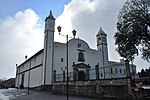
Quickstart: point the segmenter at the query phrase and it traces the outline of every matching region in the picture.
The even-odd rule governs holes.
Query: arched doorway
[[[86,77],[85,75],[85,71],[81,70],[78,72],[78,80],[81,81],[85,81]]]
[[[88,63],[88,65],[84,63],[81,63],[75,64],[74,61],[72,67],[73,65],[73,80],[76,81],[88,81],[90,76],[89,73],[90,67]]]

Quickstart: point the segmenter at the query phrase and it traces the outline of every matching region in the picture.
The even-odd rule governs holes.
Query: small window
[[[100,40],[101,40],[101,37],[97,38]]]
[[[84,55],[84,54],[81,50],[78,54],[78,61],[83,62],[85,62]]]
[[[103,74],[101,72],[101,77],[103,77]]]
[[[82,47],[81,46],[81,43],[78,43],[78,48]]]
[[[110,68],[111,73],[112,75],[112,68]]]
[[[122,73],[122,70],[120,68],[120,73]]]
[[[63,58],[61,58],[61,62],[63,62]]]
[[[115,68],[116,73],[117,75],[117,68]]]
[[[107,40],[105,39],[107,38],[103,37],[103,41]]]
[[[106,41],[106,38],[104,36],[103,38],[103,43],[107,42]]]

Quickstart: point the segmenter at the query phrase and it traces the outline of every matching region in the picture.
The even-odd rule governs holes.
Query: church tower
[[[54,50],[53,46],[54,42],[54,37],[55,23],[55,19],[52,14],[52,11],[50,11],[50,13],[48,17],[46,17],[45,22],[45,29],[44,34],[45,32],[44,43],[44,52],[43,67],[43,74],[42,81],[42,85],[50,85],[52,83],[52,79],[53,63],[53,48]]]
[[[97,38],[97,48],[100,52],[101,59],[100,60],[100,67],[108,67],[108,55],[107,42],[107,35],[100,26],[100,29],[97,35],[96,34]]]

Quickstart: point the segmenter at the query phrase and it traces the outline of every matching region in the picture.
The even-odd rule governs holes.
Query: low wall
[[[84,96],[97,97],[101,97],[116,98],[123,99],[129,96],[128,79],[112,79],[110,80],[103,80],[87,81],[81,81],[73,82],[69,82],[69,87],[68,91],[70,92],[67,92],[71,95],[79,95]],[[67,89],[66,86],[66,82],[57,82],[53,84],[53,92],[57,93],[66,94]]]

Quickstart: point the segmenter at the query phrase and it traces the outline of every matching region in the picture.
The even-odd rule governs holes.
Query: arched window
[[[82,47],[81,46],[81,43],[78,43],[78,48]]]
[[[115,68],[116,73],[117,75],[117,68]]]
[[[97,44],[101,44],[101,37],[98,37],[97,42]]]
[[[99,40],[101,40],[101,37],[99,37]]]
[[[106,37],[103,37],[103,43],[106,43]]]
[[[120,73],[122,73],[122,70],[120,68]]]
[[[111,69],[110,67],[111,75],[113,72],[112,67]]]
[[[79,51],[78,56],[78,61],[83,62],[85,62],[84,55],[85,54],[81,51]]]

